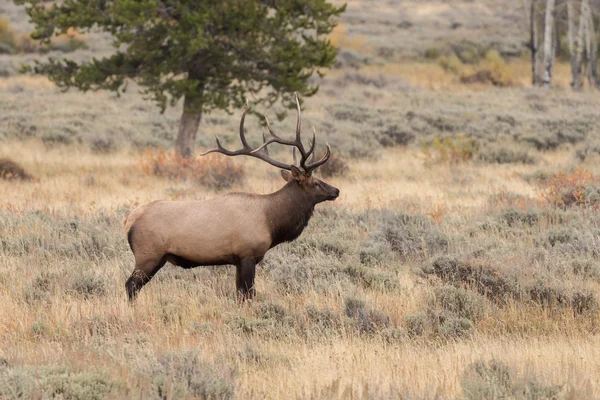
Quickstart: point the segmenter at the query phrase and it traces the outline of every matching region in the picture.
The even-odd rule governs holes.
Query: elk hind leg
[[[243,300],[250,299],[254,297],[256,293],[254,285],[256,262],[256,260],[250,258],[241,260],[236,266],[236,285],[238,292],[242,297]]]
[[[166,262],[163,256],[160,260],[156,261],[157,260],[148,261],[141,263],[136,263],[135,268],[125,285],[129,301],[133,301],[143,286],[150,281],[155,274],[163,267]]]

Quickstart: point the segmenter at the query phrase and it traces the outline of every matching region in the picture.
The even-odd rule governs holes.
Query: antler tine
[[[310,143],[310,147],[306,155],[308,159],[309,155],[310,157],[310,158],[309,162],[313,162],[315,158],[315,154],[314,152],[316,144],[316,131],[314,127],[313,128],[313,135],[312,140]]]
[[[326,152],[324,156],[318,161],[314,163],[310,163],[310,164],[306,166],[306,171],[311,171],[315,169],[326,162],[327,162],[330,157],[331,153],[331,149],[329,144],[327,142],[326,147]]]
[[[284,139],[275,134],[272,129],[269,122],[267,117],[265,117],[265,121],[271,137],[270,139],[263,142],[263,144],[253,151],[253,153],[258,152],[270,144],[274,143],[278,143],[283,145],[296,146],[297,148],[297,142],[295,141]]]
[[[240,124],[240,139],[243,146],[241,150],[232,151],[224,148],[217,137],[215,137],[217,147],[200,154],[202,156],[212,153],[220,153],[229,156],[233,156],[246,155],[260,159],[276,167],[287,170],[291,170],[291,165],[280,162],[271,158],[268,153],[265,146],[269,144],[267,140],[259,149],[253,149],[248,143],[245,137],[244,126],[245,117],[248,110],[248,105],[247,102],[242,114]],[[265,148],[265,152],[260,152],[258,151]],[[263,141],[265,138],[263,133],[263,135]]]
[[[263,143],[264,149],[263,147],[264,152],[267,156],[269,155],[268,148],[266,143],[266,139],[264,131],[264,127],[263,129],[262,135],[263,139]]]
[[[305,164],[302,161],[306,159],[307,155],[301,140],[301,109],[299,99],[297,92],[294,92],[294,96],[296,101],[297,111],[297,117],[296,136],[296,140],[298,148],[302,156],[301,164]]]
[[[246,100],[245,106],[244,106],[241,118],[240,125],[240,139],[242,143],[244,148],[250,148],[250,147],[245,137],[244,128],[245,117],[249,107],[248,105],[248,101]]]

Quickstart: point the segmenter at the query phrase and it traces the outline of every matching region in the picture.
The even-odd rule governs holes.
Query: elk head
[[[307,151],[301,141],[301,110],[297,92],[295,96],[297,111],[297,120],[295,136],[293,140],[283,139],[274,132],[266,116],[265,122],[271,137],[267,140],[263,135],[263,144],[257,148],[252,148],[245,137],[244,127],[245,117],[248,110],[248,104],[244,107],[240,124],[240,138],[243,148],[234,152],[223,148],[217,136],[216,141],[217,147],[204,152],[201,156],[215,152],[230,156],[237,156],[244,155],[261,159],[269,164],[282,169],[282,177],[289,184],[297,185],[306,200],[311,202],[313,206],[323,201],[334,200],[339,196],[340,190],[312,176],[312,172],[328,161],[331,155],[331,147],[326,143],[326,151],[321,159],[315,162],[316,132],[313,127],[313,136]],[[274,143],[292,147],[293,159],[293,164],[286,164],[269,157],[268,146]],[[296,150],[300,153],[300,162],[297,161]]]

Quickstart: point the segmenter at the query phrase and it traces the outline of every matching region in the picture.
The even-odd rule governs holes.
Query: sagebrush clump
[[[243,181],[245,174],[244,169],[233,161],[225,157],[210,154],[203,157],[184,158],[174,152],[167,152],[160,147],[155,151],[148,149],[143,154],[140,161],[140,170],[144,173],[176,180],[189,180],[210,188],[218,190],[227,189]]]

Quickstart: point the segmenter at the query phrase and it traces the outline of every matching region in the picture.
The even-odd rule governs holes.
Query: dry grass
[[[355,0],[331,39],[349,60],[328,73],[317,96],[306,100],[302,126],[316,128],[321,153],[327,140],[342,163],[325,180],[341,189],[340,199],[317,206],[315,215],[298,241],[273,248],[257,270],[257,299],[240,305],[235,295],[233,267],[182,269],[167,265],[142,292],[134,305],[127,304],[124,283],[134,265],[121,222],[134,207],[159,199],[205,199],[227,191],[272,192],[284,185],[277,171],[256,159],[241,159],[232,164],[219,156],[184,163],[163,149],[172,146],[180,111],[177,107],[160,114],[133,89],[120,99],[105,93],[61,93],[44,78],[20,76],[0,77],[0,159],[10,158],[36,179],[0,182],[0,398],[57,396],[65,398],[374,398],[473,398],[473,394],[505,389],[518,398],[540,398],[556,391],[555,398],[594,399],[600,397],[600,344],[598,338],[600,283],[598,208],[598,97],[593,93],[568,92],[569,66],[556,64],[553,90],[530,89],[529,65],[522,57],[485,59],[445,70],[437,59],[425,59],[422,50],[479,37],[481,46],[511,52],[524,39],[518,24],[519,10],[491,0],[442,4],[413,1],[388,2],[373,9],[371,2]],[[212,146],[217,133],[226,147],[238,147],[238,115],[215,112],[203,117],[198,147]],[[489,82],[464,84],[460,78],[481,68],[496,69],[512,86],[500,89]],[[208,169],[245,171],[245,179],[229,181],[227,190],[200,179]],[[510,377],[508,385],[472,375],[483,366],[503,365]],[[89,34],[89,49],[78,56],[104,55],[108,41]],[[12,4],[7,15],[20,34],[32,30]],[[250,145],[260,144],[261,125],[252,117],[247,122]],[[294,121],[287,120],[273,126],[281,136],[292,137]],[[31,61],[22,55],[0,58],[0,65]],[[274,147],[270,154],[283,161],[292,157]],[[515,392],[520,389],[538,392],[537,397]]]

